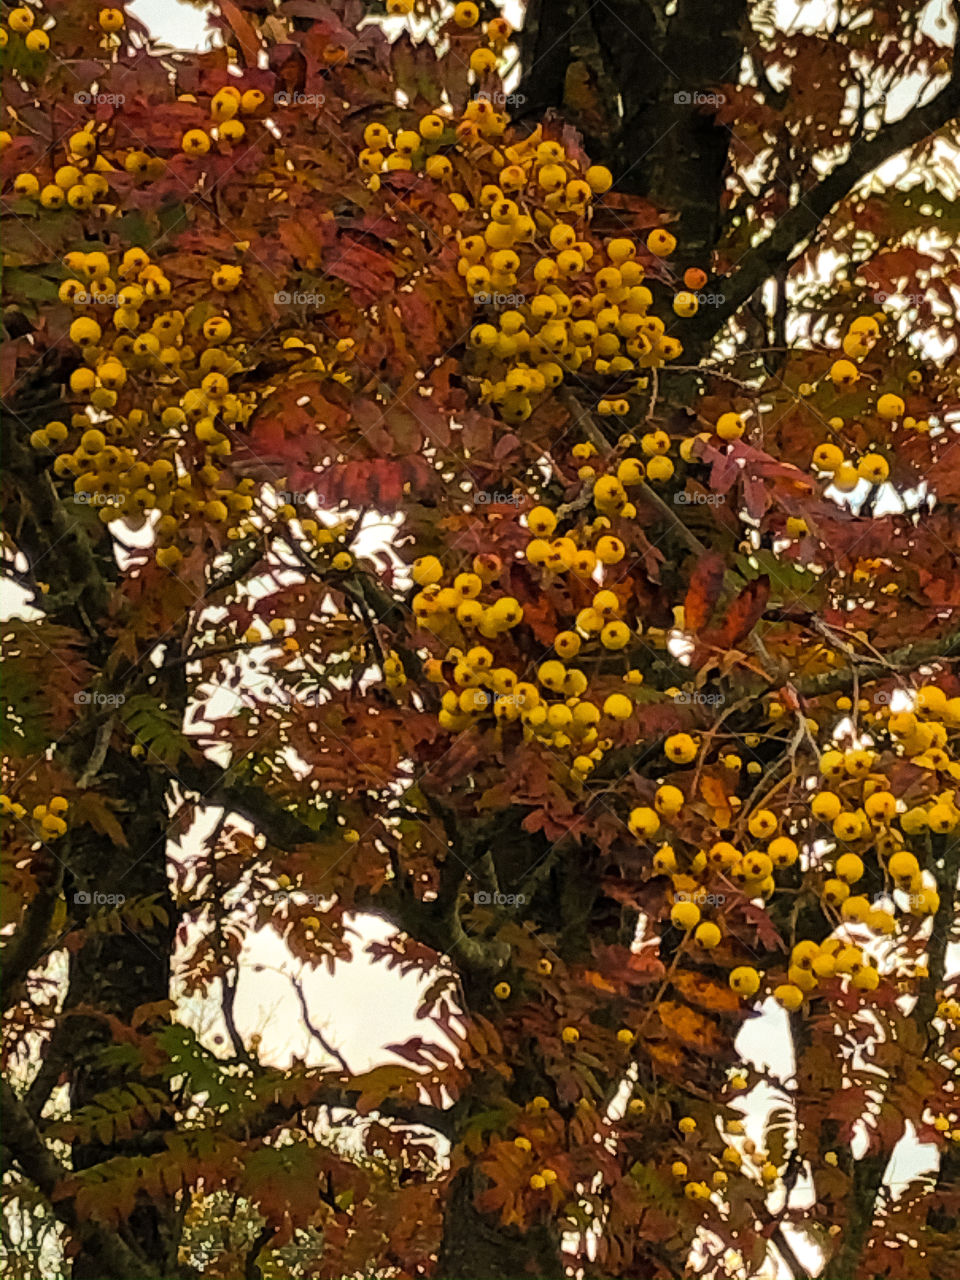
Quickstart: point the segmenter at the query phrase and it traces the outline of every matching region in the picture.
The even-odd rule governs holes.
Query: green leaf
[[[56,281],[41,272],[24,268],[9,268],[4,273],[4,283],[5,289],[13,299],[21,298],[38,302],[55,302],[58,298],[58,287]]]
[[[166,766],[173,768],[188,745],[182,732],[179,715],[162,706],[158,700],[147,695],[135,695],[126,701],[122,709],[122,718],[129,730],[150,755]]]

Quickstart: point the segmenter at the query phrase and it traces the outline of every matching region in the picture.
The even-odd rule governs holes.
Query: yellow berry
[[[698,749],[697,743],[689,734],[680,733],[669,736],[664,744],[664,751],[668,758],[675,763],[684,764],[691,762],[696,756]]]
[[[760,981],[759,974],[752,966],[740,966],[731,971],[729,979],[729,984],[732,990],[743,996],[751,996],[759,990]]]
[[[700,909],[694,902],[682,901],[674,904],[671,910],[671,920],[674,925],[685,932],[688,932],[696,926],[700,919]]]

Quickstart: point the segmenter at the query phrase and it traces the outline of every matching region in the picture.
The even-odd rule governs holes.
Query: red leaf
[[[731,604],[719,634],[718,642],[721,647],[730,648],[739,644],[751,631],[765,610],[770,594],[770,579],[765,575],[751,582]]]
[[[721,591],[725,572],[725,561],[718,553],[708,555],[699,561],[691,577],[684,604],[685,629],[698,634],[709,620]]]

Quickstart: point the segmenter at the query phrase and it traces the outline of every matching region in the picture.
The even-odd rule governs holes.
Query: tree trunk
[[[83,948],[71,956],[68,1004],[98,1011],[129,1025],[135,1010],[141,1005],[166,1000],[170,994],[170,967],[176,924],[166,865],[167,805],[154,770],[141,770],[132,759],[110,752],[104,766],[104,775],[114,772],[111,791],[125,797],[130,811],[120,815],[129,848],[119,847],[86,827],[72,848],[73,885],[66,888],[69,895],[91,894],[91,904],[78,910],[96,913],[95,893],[123,895],[131,905],[149,897],[166,915],[142,924],[125,920],[120,932],[89,933]],[[114,1040],[105,1016],[70,1016],[65,1037],[65,1060],[71,1075],[71,1110],[88,1105],[98,1093],[124,1083],[125,1069],[104,1067],[102,1056]],[[124,1228],[128,1244],[163,1275],[176,1247],[171,1216],[142,1197]],[[97,1139],[73,1144],[73,1165],[78,1171],[117,1157],[143,1157],[162,1149],[162,1137],[153,1125],[125,1140],[103,1145]],[[106,1269],[102,1253],[83,1247],[73,1261],[72,1280],[130,1280],[122,1273]]]
[[[719,85],[738,79],[749,10],[745,0],[681,0],[669,16],[662,0],[607,0],[600,6],[584,0],[529,0],[521,42],[523,117],[532,120],[553,107],[583,133],[591,158],[610,165],[617,189],[652,198],[667,212],[677,215],[678,251],[671,261],[681,270],[695,264],[709,271],[711,255],[719,237],[729,131],[715,120]]]
[[[560,1235],[551,1224],[537,1223],[525,1232],[503,1227],[495,1218],[481,1213],[474,1204],[475,1173],[468,1168],[457,1174],[452,1183],[445,1213],[443,1235],[437,1271],[442,1280],[545,1280],[563,1280],[565,1272],[560,1246]]]

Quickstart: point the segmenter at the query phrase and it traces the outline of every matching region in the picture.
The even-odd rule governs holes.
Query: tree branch
[[[913,642],[887,654],[881,659],[859,661],[855,664],[819,675],[793,681],[793,688],[798,695],[810,698],[851,688],[854,682],[882,678],[898,671],[912,671],[921,665],[953,660],[960,656],[960,631],[954,631],[934,640]]]
[[[118,1235],[93,1222],[79,1222],[71,1197],[54,1198],[58,1185],[70,1176],[70,1171],[57,1160],[47,1147],[25,1108],[8,1083],[4,1080],[0,1085],[0,1123],[3,1133],[3,1142],[24,1174],[50,1202],[52,1210],[58,1219],[84,1239],[88,1249],[101,1258],[106,1274],[127,1277],[131,1280],[157,1280],[158,1273],[127,1246]]]
[[[0,997],[5,1011],[16,998],[18,989],[40,957],[62,886],[62,866],[58,868],[53,884],[40,889],[27,908],[22,922],[0,954],[3,962],[0,972]]]
[[[708,342],[779,267],[794,260],[800,250],[815,234],[824,218],[866,177],[888,159],[929,137],[960,114],[960,63],[955,59],[950,82],[928,103],[916,106],[903,117],[884,126],[871,136],[859,138],[851,147],[848,157],[802,196],[779,221],[767,237],[744,255],[736,272],[731,277],[713,280],[705,289],[723,293],[724,303],[699,313],[691,327],[696,339]]]
[[[345,1073],[352,1074],[351,1070],[342,1053],[335,1048],[312,1021],[302,983],[298,981],[294,975],[288,974],[297,997],[301,1012],[302,1019],[310,1035],[318,1042],[325,1053],[334,1060]]]
[[[958,873],[960,869],[960,842],[952,836],[934,836],[933,840],[935,851],[942,853],[944,867],[943,882],[938,881],[940,896],[939,907],[933,918],[928,949],[927,975],[917,1001],[913,1017],[919,1027],[929,1029],[936,1012],[938,993],[942,988],[945,974],[947,950],[951,931],[956,925],[957,917],[955,906]],[[935,1037],[936,1033],[928,1030],[928,1035]]]

